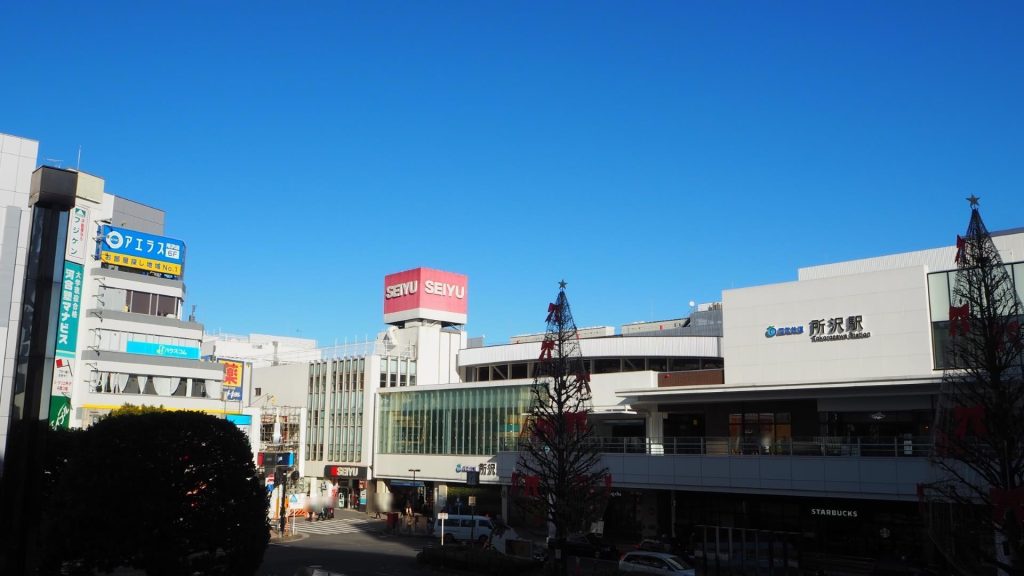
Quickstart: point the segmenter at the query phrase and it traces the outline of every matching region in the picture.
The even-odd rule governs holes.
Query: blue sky
[[[688,301],[718,301],[721,290],[795,279],[797,267],[946,245],[969,223],[968,194],[980,195],[983,215],[990,230],[1022,226],[1024,8],[1019,3],[873,2],[265,2],[6,2],[0,22],[0,131],[40,140],[40,162],[53,158],[72,168],[81,145],[81,169],[106,178],[107,190],[166,210],[167,234],[187,241],[187,300],[210,331],[315,337],[325,344],[373,335],[382,326],[382,278],[388,273],[424,265],[470,276],[469,332],[496,344],[515,334],[543,330],[546,307],[564,277],[578,326],[609,325],[686,315]]]

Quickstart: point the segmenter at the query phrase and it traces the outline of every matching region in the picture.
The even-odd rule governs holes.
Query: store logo
[[[768,327],[765,333],[765,338],[772,338],[776,336],[781,336],[803,334],[803,326],[787,327],[776,328],[774,325]]]
[[[107,245],[112,249],[117,249],[121,248],[124,243],[124,239],[122,235],[118,232],[114,230],[111,230],[107,232],[105,239]]]
[[[858,517],[858,510],[828,509],[810,508],[811,516],[826,516],[833,517],[856,518]]]

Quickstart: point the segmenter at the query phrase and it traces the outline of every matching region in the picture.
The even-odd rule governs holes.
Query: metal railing
[[[821,436],[788,438],[765,442],[740,438],[724,437],[671,437],[661,438],[639,437],[594,437],[589,440],[603,453],[623,453],[661,455],[750,456],[825,456],[870,457],[927,457],[932,454],[933,442],[931,437],[832,437]],[[519,450],[518,442],[503,443],[503,450]]]

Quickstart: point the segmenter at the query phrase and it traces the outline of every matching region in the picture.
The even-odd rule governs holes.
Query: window
[[[667,371],[667,358],[648,358],[648,369],[652,371],[661,372]]]
[[[518,363],[509,365],[509,379],[523,379],[528,378],[528,364],[524,363]]]
[[[594,360],[594,367],[593,372],[597,374],[619,372],[621,366],[619,358],[605,358]]]
[[[699,369],[700,365],[698,358],[671,358],[669,371],[686,371]]]

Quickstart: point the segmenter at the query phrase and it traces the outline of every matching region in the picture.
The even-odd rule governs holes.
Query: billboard
[[[465,324],[467,319],[468,301],[468,279],[465,275],[422,267],[387,275],[384,282],[384,323],[396,323],[416,319],[428,319],[453,324]]]
[[[182,276],[185,252],[184,243],[178,240],[112,226],[104,225],[101,230],[102,240],[99,245],[100,258],[103,262],[114,265],[133,268],[178,277]]]
[[[243,371],[244,366],[242,362],[227,360],[218,360],[224,367],[224,376],[222,386],[222,395],[224,400],[231,401],[242,401],[242,393]]]

